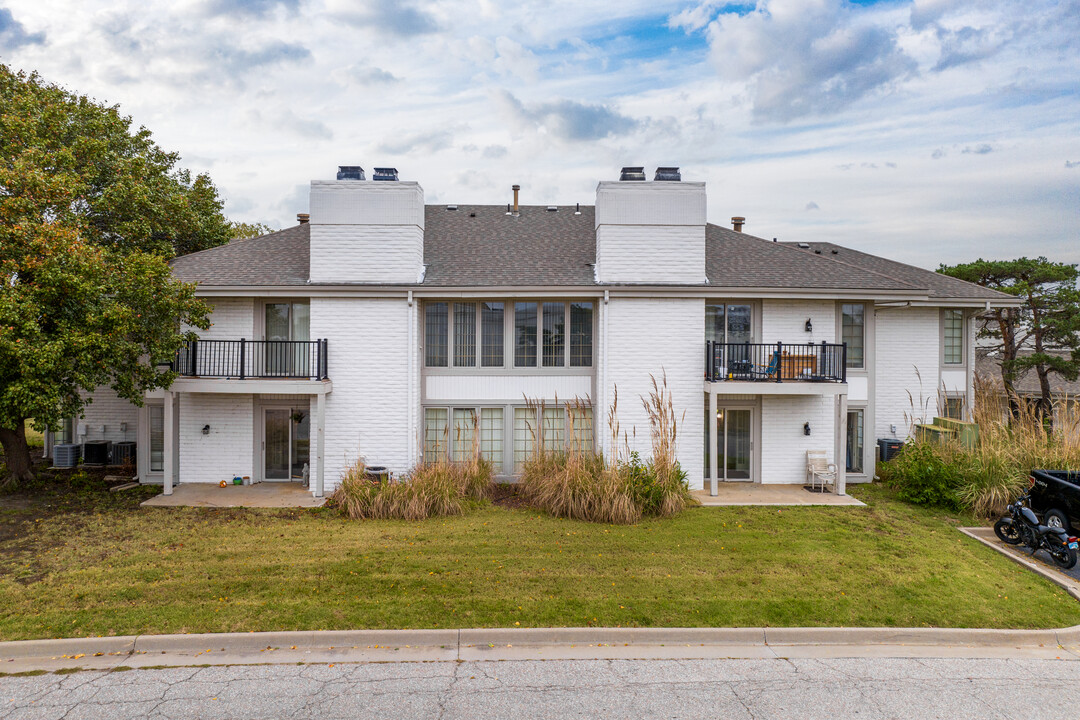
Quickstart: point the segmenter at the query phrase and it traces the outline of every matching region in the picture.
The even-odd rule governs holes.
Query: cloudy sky
[[[429,203],[506,203],[516,182],[525,204],[592,204],[599,179],[615,179],[622,165],[681,165],[684,179],[708,182],[710,221],[726,224],[733,214],[748,217],[747,232],[787,240],[830,240],[922,265],[1029,254],[1080,263],[1080,0],[883,0],[767,0],[737,4],[710,1],[464,0],[0,0],[0,61],[120,106],[193,170],[210,172],[226,198],[229,217],[286,227],[307,207],[307,182],[332,177],[338,164],[397,166],[403,179],[420,180]]]

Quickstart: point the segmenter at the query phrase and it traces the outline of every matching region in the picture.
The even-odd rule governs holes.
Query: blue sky
[[[928,267],[977,258],[1039,255],[1080,263],[1080,0],[890,0],[886,2],[775,0],[754,3],[624,0],[618,4],[577,1],[353,0],[0,0],[0,60],[122,107],[195,171],[208,171],[221,187],[230,217],[286,227],[306,208],[308,181],[332,176],[337,164],[398,167],[403,178],[420,180],[429,202],[505,203],[516,182],[526,203],[593,203],[597,180],[615,178],[622,165],[680,165],[685,178],[709,183],[709,220],[720,223],[744,214],[749,233],[789,240],[830,240]]]

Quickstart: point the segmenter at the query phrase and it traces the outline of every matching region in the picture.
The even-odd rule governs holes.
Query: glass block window
[[[164,409],[162,405],[148,405],[149,419],[149,459],[151,472],[162,472],[164,468]]]
[[[573,407],[569,408],[569,432],[571,440],[571,451],[577,453],[591,453],[594,449],[593,412],[591,407]]]
[[[561,367],[565,365],[564,353],[565,349],[565,304],[561,302],[544,302],[543,307],[543,367]]]
[[[537,303],[525,302],[517,302],[515,306],[515,367],[536,367],[537,363]]]
[[[841,341],[847,344],[847,368],[864,368],[864,330],[865,324],[863,304],[842,304],[842,328]]]
[[[472,458],[474,438],[478,423],[477,412],[471,408],[453,408],[453,424],[451,432],[451,444],[452,450],[451,459],[458,462]]]
[[[476,363],[476,303],[454,303],[454,367],[475,367]]]
[[[962,311],[949,309],[944,311],[943,321],[944,325],[944,363],[949,364],[962,364],[964,360],[963,350],[964,342],[964,323]]]
[[[445,458],[448,446],[449,435],[448,422],[448,410],[444,408],[426,408],[425,413],[425,432],[424,461],[428,463],[436,462]]]
[[[429,367],[448,367],[448,305],[444,302],[432,302],[425,305],[425,364]]]
[[[592,367],[592,362],[593,306],[592,302],[576,302],[570,304],[570,367]]]
[[[543,448],[547,451],[557,452],[565,449],[566,410],[562,407],[549,408],[545,407],[542,411]]]
[[[497,472],[501,471],[503,452],[503,408],[481,408],[480,413],[480,451],[482,456],[493,464]]]
[[[482,353],[482,367],[502,367],[504,350],[504,304],[500,302],[482,302],[481,307]]]
[[[864,443],[864,410],[863,409],[851,410],[847,413],[846,464],[846,471],[850,473],[863,473]]]
[[[520,408],[514,408],[514,425],[513,432],[514,472],[519,474],[525,461],[531,457],[535,451],[536,434],[538,430],[535,410],[530,408]]]

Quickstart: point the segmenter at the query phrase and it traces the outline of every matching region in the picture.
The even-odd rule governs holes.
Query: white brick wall
[[[202,339],[234,340],[243,338],[254,339],[254,312],[255,302],[254,298],[233,298],[202,299],[213,308],[210,316],[211,326],[207,331],[196,330]],[[189,330],[191,326],[185,326],[184,331]]]
[[[799,396],[763,395],[761,401],[761,419],[762,437],[761,460],[761,483],[766,484],[805,483],[806,450],[825,450],[831,462],[835,462],[835,398],[831,396]],[[807,421],[811,425],[811,436],[804,435],[804,425]]]
[[[640,399],[651,391],[650,372],[660,380],[665,371],[680,427],[677,453],[692,489],[703,488],[703,397],[704,355],[702,349],[704,333],[704,301],[691,299],[618,299],[600,305],[600,362],[606,362],[607,372],[597,379],[605,389],[605,397],[597,400],[597,433],[606,452],[610,452],[610,433],[606,423],[608,407],[602,405],[611,402],[615,385],[619,394],[619,418],[623,431],[630,435],[631,448],[639,451],[644,459],[651,456],[650,422]],[[604,347],[604,322],[603,313],[607,313],[607,343]]]
[[[873,438],[867,438],[867,442],[875,442],[877,438],[891,437],[890,424],[897,425],[897,436],[902,439],[907,437],[913,417],[932,419],[937,409],[937,383],[939,376],[939,309],[931,307],[912,307],[897,309],[877,309],[876,314],[876,373],[874,393],[876,405],[876,418]]]
[[[783,300],[767,299],[762,301],[762,331],[761,342],[768,343],[782,342],[799,344],[804,343],[836,342],[836,302],[826,300]],[[809,333],[804,329],[807,318],[812,320],[813,331]]]
[[[334,388],[326,399],[325,472],[326,493],[332,492],[344,468],[362,454],[372,463],[383,464],[396,473],[408,470],[410,462],[409,445],[416,441],[416,432],[408,426],[408,407],[410,400],[408,357],[408,305],[406,300],[327,298],[313,298],[311,302],[311,336],[329,338],[328,358],[330,375]]]
[[[423,228],[414,225],[311,225],[310,274],[313,282],[400,283],[416,283],[420,275],[423,259]]]
[[[253,457],[254,453],[253,434],[253,400],[251,395],[181,393],[179,404],[179,480],[183,483],[215,483],[238,476],[253,476]],[[203,436],[202,429],[205,424],[210,424],[209,434]]]
[[[110,387],[103,386],[87,396],[93,401],[84,407],[83,418],[76,418],[76,424],[84,424],[87,431],[85,436],[75,435],[75,442],[111,441],[116,442],[137,440],[138,408],[126,400],[120,399]],[[121,423],[126,423],[127,431],[121,431]]]
[[[657,283],[702,283],[705,279],[704,262],[705,226],[607,225],[603,225],[596,228],[597,239],[596,252],[597,271],[600,282]]]

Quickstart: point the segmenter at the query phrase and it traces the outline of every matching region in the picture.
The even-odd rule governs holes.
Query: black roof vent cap
[[[338,180],[357,180],[361,181],[365,180],[365,176],[364,169],[360,166],[339,166],[336,178]]]
[[[558,207],[556,206],[547,206],[546,210],[549,212],[556,212],[558,211]]]
[[[398,181],[398,172],[396,168],[383,168],[378,167],[374,168],[373,181]]]
[[[654,177],[654,181],[681,181],[681,174],[678,167],[657,167]]]
[[[807,243],[803,242],[800,242],[796,245],[801,249],[810,249],[811,246]]]
[[[645,181],[644,166],[640,167],[622,167],[620,175],[620,181]]]

